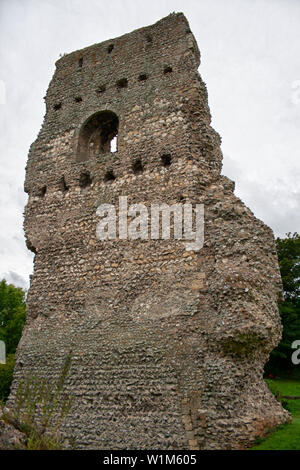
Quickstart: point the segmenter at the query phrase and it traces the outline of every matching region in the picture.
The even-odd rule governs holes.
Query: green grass
[[[281,426],[274,432],[270,434],[270,436],[265,439],[259,444],[251,448],[251,450],[300,450],[300,418],[293,418],[293,422],[289,424]]]
[[[282,399],[282,403],[287,410],[291,413],[293,419],[292,423],[279,426],[275,431],[270,432],[269,436],[250,449],[252,450],[300,450],[300,400],[294,400]],[[266,382],[273,393],[279,397],[283,395],[300,396],[300,381],[288,379],[266,379]]]
[[[300,396],[300,381],[289,379],[266,379],[265,381],[274,394],[274,390],[278,390],[279,391],[281,395],[298,396]]]

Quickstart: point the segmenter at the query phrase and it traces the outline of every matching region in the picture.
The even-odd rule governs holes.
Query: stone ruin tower
[[[17,383],[28,374],[41,374],[52,383],[57,377],[65,356],[71,355],[70,369],[64,385],[66,394],[73,394],[75,401],[60,430],[66,438],[74,436],[77,448],[120,449],[233,449],[247,447],[269,427],[286,421],[288,416],[263,383],[263,368],[270,352],[280,340],[281,328],[277,305],[281,284],[272,230],[262,222],[233,194],[235,183],[220,174],[222,162],[219,136],[211,127],[206,88],[198,73],[200,54],[186,18],[180,13],[170,15],[153,25],[66,55],[59,59],[46,96],[46,113],[42,128],[29,153],[25,189],[29,196],[25,217],[26,244],[35,253],[34,270],[28,297],[28,318],[18,350],[14,380],[9,404],[13,406]],[[182,240],[99,240],[95,234],[99,218],[95,211],[101,203],[118,204],[119,196],[128,196],[128,204],[142,203],[149,207],[151,203],[202,203],[205,211],[204,247],[197,251],[187,251]]]

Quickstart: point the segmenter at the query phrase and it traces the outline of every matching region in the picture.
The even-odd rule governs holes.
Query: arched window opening
[[[116,114],[110,111],[103,111],[95,114],[90,117],[83,126],[80,132],[77,153],[77,160],[82,161],[97,157],[99,155],[117,151],[117,140],[119,120]]]
[[[111,141],[111,147],[110,151],[113,153],[117,152],[117,144],[118,136],[116,135]]]

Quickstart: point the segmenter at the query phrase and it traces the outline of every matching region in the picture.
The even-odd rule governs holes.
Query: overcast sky
[[[300,167],[299,158],[300,136],[300,0],[150,0],[15,0],[0,0],[0,197],[0,279],[4,277],[16,285],[26,287],[32,270],[32,255],[25,247],[23,232],[23,211],[27,197],[23,190],[25,168],[29,146],[34,141],[41,126],[45,109],[43,98],[55,69],[55,61],[63,54],[112,38],[153,23],[172,12],[184,12],[198,43],[201,54],[200,73],[207,85],[213,126],[222,136],[223,173],[236,182],[236,192],[255,214],[272,228],[276,236],[282,236],[287,232],[300,231]]]

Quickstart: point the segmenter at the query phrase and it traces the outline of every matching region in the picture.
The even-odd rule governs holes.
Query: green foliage
[[[281,342],[275,350],[270,354],[270,359],[265,368],[266,373],[273,373],[277,374],[288,373],[292,373],[297,370],[297,366],[292,363],[291,358],[293,351],[291,348],[293,341],[300,340],[300,235],[297,233],[292,234],[288,233],[285,239],[277,238],[276,245],[280,270],[282,278],[284,295],[282,300],[279,303],[279,309],[283,326],[283,333]]]
[[[300,443],[299,439],[300,431],[300,400],[281,399],[283,395],[289,395],[300,396],[299,392],[300,388],[300,382],[282,379],[278,379],[274,380],[266,380],[268,386],[276,398],[280,400],[282,405],[291,413],[293,420],[292,422],[284,425],[280,425],[277,429],[270,429],[266,438],[256,438],[255,446],[250,449],[252,450],[300,450]]]
[[[282,386],[282,382],[280,382],[280,388],[278,385],[276,381],[274,380],[267,380],[269,379],[265,380],[268,386],[268,387],[273,394],[275,396],[276,400],[280,402],[283,408],[290,412],[290,409],[288,400],[284,399],[283,398],[283,393],[282,391],[284,387]]]
[[[286,238],[276,238],[276,246],[281,275],[283,283],[284,295],[285,300],[299,300],[300,292],[300,235],[297,233],[292,234],[287,232]]]
[[[20,339],[26,318],[25,291],[12,285],[7,284],[5,280],[0,281],[0,340],[5,342],[7,358],[6,359],[6,364],[0,364],[0,401],[5,402],[8,397],[13,376],[13,371],[15,363],[14,359],[14,355]]]
[[[251,450],[300,450],[299,438],[300,432],[300,418],[294,418],[292,423],[287,424],[279,426],[276,431],[270,430],[269,436],[253,447],[252,446]]]
[[[0,402],[4,402],[7,400],[10,390],[11,383],[13,378],[13,372],[15,364],[14,356],[13,354],[9,354],[6,358],[6,364],[0,364]]]
[[[300,399],[296,400],[287,399],[283,401],[286,401],[288,406],[288,410],[291,414],[293,417],[300,418]]]
[[[283,378],[279,379],[275,379],[271,380],[269,379],[265,379],[266,384],[267,382],[268,387],[275,396],[277,394],[275,393],[279,393],[283,396],[300,396],[300,381],[298,380],[282,379]]]
[[[73,398],[64,393],[63,388],[71,363],[71,354],[68,354],[63,364],[58,378],[52,387],[40,374],[28,377],[24,380],[19,381],[18,387],[16,393],[14,407],[12,413],[4,413],[2,419],[11,424],[26,435],[26,448],[29,450],[44,450],[63,449],[63,445],[61,437],[58,431],[59,426],[69,412],[73,402]]]
[[[12,285],[7,284],[5,280],[0,281],[0,340],[4,341],[6,345],[6,354],[14,354],[20,339],[26,318],[25,291]]]
[[[275,380],[266,379],[265,382],[266,382],[269,389],[273,394],[278,402],[280,399],[280,391],[275,381]]]

